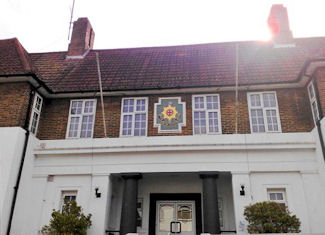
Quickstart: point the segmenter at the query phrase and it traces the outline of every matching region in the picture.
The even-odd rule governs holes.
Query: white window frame
[[[221,114],[220,95],[218,94],[204,94],[200,95],[192,95],[192,123],[193,135],[209,135],[222,134],[222,129]],[[206,133],[202,133],[196,134],[194,128],[194,112],[196,111],[205,111],[206,121]],[[210,132],[209,129],[209,118],[208,113],[211,112],[218,112],[218,132]],[[208,110],[206,106],[207,106],[207,101],[206,103],[207,96],[217,96],[218,98],[218,109],[212,109]],[[197,97],[204,97],[204,108],[201,108],[195,109],[195,98]]]
[[[36,135],[38,130],[38,127],[40,119],[41,112],[43,104],[43,98],[37,93],[35,93],[33,103],[32,112],[30,118],[29,125],[29,129],[32,134]],[[36,123],[35,132],[32,132],[32,125],[33,121],[34,113],[38,114],[38,119],[37,117]],[[37,99],[38,97],[41,101],[40,105],[40,109],[38,110],[36,107]]]
[[[149,101],[148,97],[126,97],[121,99],[121,106],[120,125],[120,137],[146,137],[148,132],[148,106]],[[143,136],[136,136],[134,135],[135,125],[135,115],[138,114],[142,114],[145,113],[146,115],[146,128],[145,135]],[[131,135],[123,135],[123,119],[124,115],[132,115],[132,126]],[[123,113],[123,108],[124,100],[128,100],[129,99],[134,99],[134,108],[133,112],[131,112]],[[142,100],[144,99],[146,103],[145,107],[145,111],[136,111],[136,106],[137,100]]]
[[[64,200],[65,196],[75,196],[75,201],[77,201],[78,190],[61,190],[60,203],[60,211],[64,210],[63,209]]]
[[[312,112],[313,119],[315,124],[316,124],[316,123],[320,118],[318,104],[316,97],[315,87],[314,86],[313,81],[312,81],[308,84],[307,88],[308,92],[308,95],[309,99]],[[315,103],[317,112],[317,115],[316,115],[315,115],[313,107],[313,103]],[[310,88],[312,89],[314,95],[313,98],[310,92]],[[317,116],[318,120],[315,120],[315,117]]]
[[[286,207],[288,207],[286,191],[286,188],[267,188],[267,197],[268,201],[272,202],[281,203],[285,204]],[[282,198],[284,199],[281,200],[271,200],[270,195],[272,193],[280,193],[282,194]]]
[[[66,139],[86,139],[93,138],[95,122],[96,115],[97,99],[73,99],[75,100],[70,100],[70,106],[69,111],[68,122],[66,132]],[[81,138],[80,136],[81,132],[82,118],[84,114],[84,106],[86,101],[92,101],[94,102],[93,113],[93,127],[91,135],[91,137]],[[80,121],[78,127],[77,137],[69,137],[69,131],[70,127],[71,117],[80,117]],[[76,102],[74,101],[82,101],[82,113],[80,114],[71,114],[72,102]],[[89,115],[89,113],[85,114],[88,115]]]
[[[278,106],[277,95],[275,91],[265,91],[263,92],[248,92],[247,95],[248,108],[249,116],[250,130],[252,134],[272,133],[281,133],[282,131],[280,117],[280,115]],[[252,124],[251,109],[262,109],[263,113],[264,125],[265,132],[253,132]],[[269,131],[268,128],[266,112],[267,109],[272,109],[276,111],[277,121],[278,127],[278,131]],[[275,97],[276,107],[264,107],[263,96],[263,94],[268,94],[272,93],[276,96]],[[251,107],[251,95],[256,95],[256,94],[260,95],[261,100],[261,107]]]

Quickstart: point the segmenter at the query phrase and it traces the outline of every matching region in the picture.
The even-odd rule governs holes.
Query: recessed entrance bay
[[[156,234],[160,235],[165,234],[169,232],[176,232],[181,235],[186,234],[186,235],[195,234],[195,201],[157,201],[157,221],[158,221],[156,229]]]

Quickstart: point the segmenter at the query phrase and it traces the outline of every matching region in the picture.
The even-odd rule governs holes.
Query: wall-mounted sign
[[[181,102],[181,98],[179,97],[169,97],[167,98],[159,98],[159,103],[155,103],[154,108],[154,126],[158,128],[158,132],[180,132],[182,131],[181,127],[186,125],[186,115],[185,102]]]

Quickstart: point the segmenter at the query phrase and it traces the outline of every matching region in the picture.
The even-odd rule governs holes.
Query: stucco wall
[[[16,181],[20,163],[25,137],[25,132],[22,128],[18,127],[2,127],[0,130],[0,234],[5,234],[7,228],[11,205],[14,192],[14,188]]]
[[[118,229],[121,203],[122,182],[118,180],[113,180],[112,175],[121,173],[136,172],[156,174],[158,172],[173,173],[209,171],[221,171],[231,175],[232,195],[236,220],[235,225],[238,233],[241,234],[239,224],[242,219],[242,213],[245,206],[252,202],[267,199],[263,184],[290,185],[289,198],[290,209],[302,218],[303,232],[319,231],[325,232],[320,222],[325,219],[322,207],[316,204],[324,192],[319,175],[318,150],[314,133],[288,133],[286,134],[229,135],[221,136],[208,136],[198,139],[194,136],[180,137],[158,137],[136,138],[131,142],[126,138],[49,141],[40,141],[32,136],[26,159],[26,164],[14,218],[14,223],[13,234],[17,235],[29,233],[34,234],[47,222],[52,209],[58,209],[60,192],[62,188],[78,188],[78,201],[87,213],[92,213],[94,222],[89,234],[104,234],[104,229]],[[163,178],[144,178],[139,183],[139,195],[146,199],[150,192],[167,191],[201,191],[199,178],[187,180],[183,178],[176,179],[174,184],[169,181],[164,182]],[[240,196],[239,192],[241,183],[245,185],[246,196]],[[102,197],[95,199],[95,187],[99,187]],[[48,175],[53,175],[53,181],[48,181]],[[144,212],[148,210],[144,203]],[[311,192],[319,192],[315,195]]]

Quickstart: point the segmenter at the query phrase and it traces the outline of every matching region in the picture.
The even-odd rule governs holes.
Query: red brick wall
[[[221,116],[222,126],[222,134],[234,134],[236,131],[236,123],[235,100],[235,92],[221,92],[220,95]],[[246,92],[238,92],[238,104],[237,133],[240,134],[246,133],[250,133],[249,118],[248,110],[247,105],[247,97]]]
[[[0,83],[0,127],[9,127],[18,126],[23,127],[25,122],[26,114],[29,101],[29,96],[31,88],[28,83]]]
[[[192,94],[173,94],[169,95],[155,95],[149,96],[148,131],[148,136],[173,135],[192,135]],[[310,131],[313,127],[313,123],[307,94],[305,88],[299,89],[281,89],[277,90],[277,96],[281,121],[282,132],[301,132]],[[181,101],[186,102],[186,115],[187,119],[186,124],[181,133],[158,133],[158,128],[153,127],[154,109],[154,103],[158,102],[159,97],[181,97]],[[65,138],[69,113],[70,99],[53,99],[45,102],[40,121],[38,136],[42,139],[61,139]],[[235,92],[220,92],[220,99],[222,126],[222,130],[223,134],[231,134],[235,133]],[[120,123],[121,101],[122,97],[104,97],[106,123],[108,131],[108,137],[119,137]],[[247,103],[247,92],[239,91],[238,118],[238,134],[250,133],[249,117]],[[100,99],[97,99],[97,105],[94,132],[94,138],[100,138],[104,136],[101,107],[100,104]]]
[[[49,100],[44,98],[41,114],[40,120],[38,128],[37,137],[41,139],[64,139],[65,137],[68,118],[69,113],[70,99],[53,99]]]
[[[280,118],[281,120],[282,132],[302,132],[311,131],[314,126],[311,108],[309,102],[308,94],[306,88],[301,88],[299,89],[283,89],[277,90],[277,97],[279,108]]]

